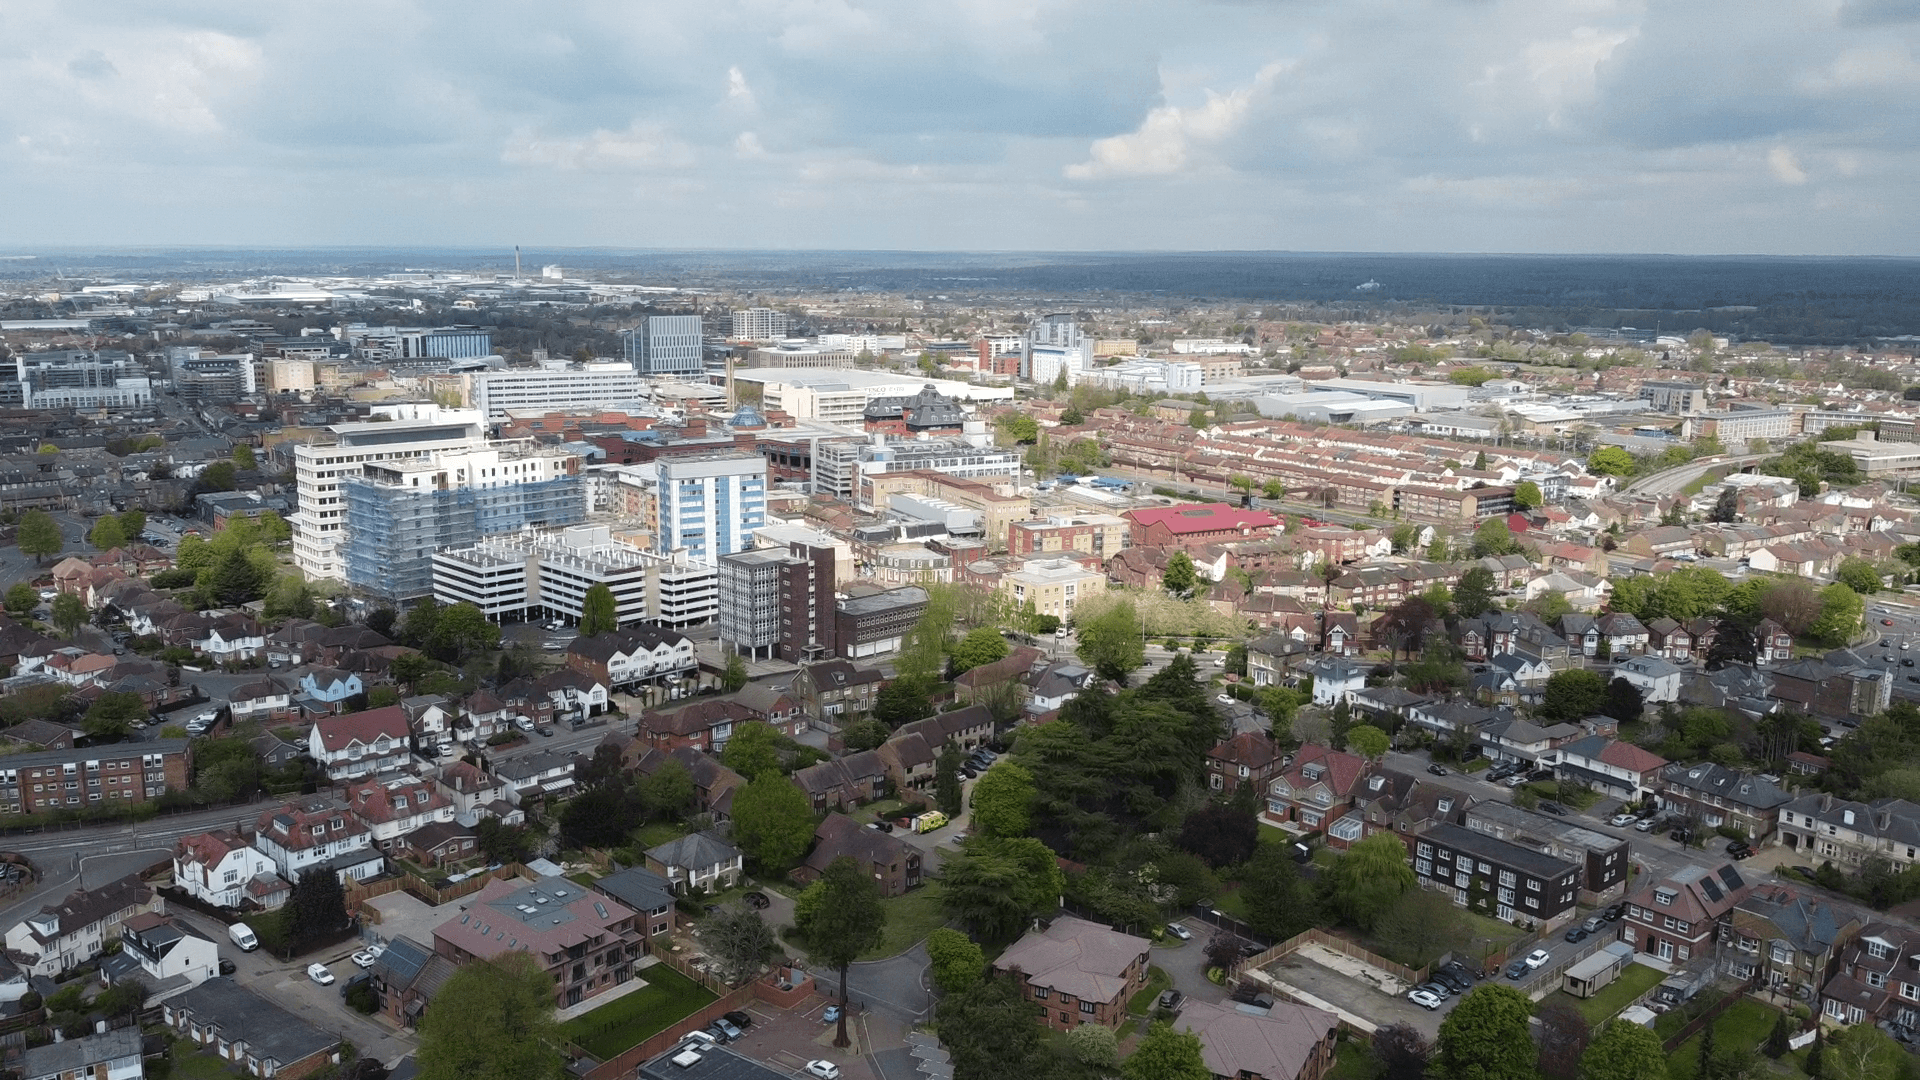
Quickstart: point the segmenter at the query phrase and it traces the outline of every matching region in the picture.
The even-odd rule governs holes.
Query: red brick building
[[[0,760],[0,812],[25,814],[154,800],[167,792],[187,789],[191,757],[189,739],[160,739],[150,741],[81,748],[54,749],[11,755]]]
[[[1226,503],[1212,503],[1131,509],[1122,515],[1130,521],[1130,546],[1192,549],[1214,542],[1270,537],[1283,521],[1264,511],[1239,509]]]

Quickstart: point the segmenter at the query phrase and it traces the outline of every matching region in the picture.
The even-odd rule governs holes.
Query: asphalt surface
[[[1731,464],[1740,467],[1756,463],[1774,455],[1770,454],[1747,454],[1749,455],[1722,456],[1689,463],[1675,468],[1633,479],[1621,488],[1623,492],[1652,495],[1674,494],[1713,468]]]

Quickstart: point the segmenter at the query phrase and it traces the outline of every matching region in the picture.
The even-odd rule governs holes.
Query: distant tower
[[[515,245],[515,282],[521,281],[521,260],[519,246]]]

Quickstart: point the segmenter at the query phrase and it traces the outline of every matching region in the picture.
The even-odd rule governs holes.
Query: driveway
[[[1194,920],[1182,920],[1181,924],[1193,931],[1193,939],[1177,945],[1156,943],[1149,956],[1149,964],[1161,968],[1171,979],[1173,987],[1190,999],[1211,1002],[1224,1002],[1228,993],[1227,989],[1208,980],[1205,973],[1206,966],[1205,945],[1213,929]]]
[[[883,960],[851,964],[848,975],[849,1001],[907,1020],[918,1020],[929,1015],[932,1003],[929,975],[930,960],[923,941],[902,954]],[[838,972],[815,970],[816,984],[824,996],[838,1000]]]

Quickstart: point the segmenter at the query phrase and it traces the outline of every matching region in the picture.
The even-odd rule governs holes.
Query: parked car
[[[237,969],[235,963],[229,959],[224,958],[220,958],[218,962],[218,973],[223,976],[234,974]]]
[[[700,1050],[711,1050],[717,1042],[711,1033],[703,1029],[695,1029],[684,1034],[681,1038],[679,1045],[683,1047],[689,1047]]]
[[[370,951],[362,950],[352,954],[351,961],[355,966],[363,969],[370,968],[374,963],[376,958]]]
[[[1736,860],[1744,860],[1755,854],[1754,849],[1745,841],[1733,841],[1727,845],[1727,854]]]
[[[751,1015],[741,1009],[724,1013],[722,1018],[737,1028],[743,1030],[752,1026],[753,1022]]]
[[[1417,988],[1409,992],[1408,999],[1415,1004],[1429,1010],[1438,1009],[1442,1003],[1441,999],[1424,989]]]
[[[1466,980],[1455,973],[1442,969],[1434,972],[1430,981],[1438,983],[1454,993],[1461,993],[1466,991],[1470,985]]]
[[[1168,933],[1182,941],[1192,940],[1193,932],[1182,924],[1175,922],[1169,922],[1165,928]]]
[[[1617,921],[1623,917],[1627,908],[1626,902],[1622,901],[1611,905],[1604,911],[1604,919],[1609,922]]]
[[[820,1080],[838,1080],[840,1072],[837,1066],[827,1060],[810,1060],[804,1065],[804,1070],[807,1074]]]
[[[1653,831],[1659,826],[1661,819],[1660,815],[1656,814],[1644,818],[1634,825],[1635,831],[1644,833]]]
[[[1431,774],[1438,776],[1444,776],[1448,775],[1448,770],[1443,766],[1437,764],[1431,764],[1427,767],[1427,771]]]
[[[742,1030],[723,1015],[713,1021],[711,1026],[719,1030],[730,1041],[739,1039],[743,1034]]]
[[[1691,830],[1683,828],[1679,828],[1671,831],[1668,835],[1670,839],[1676,842],[1684,844],[1691,842],[1692,836]]]
[[[1162,992],[1156,1000],[1155,1007],[1158,1010],[1176,1014],[1184,1002],[1184,996],[1179,990],[1169,989]]]
[[[1444,1000],[1452,996],[1453,991],[1443,983],[1436,980],[1431,980],[1415,988],[1424,990]]]
[[[1614,814],[1608,821],[1609,825],[1615,827],[1622,827],[1634,824],[1636,820],[1636,815],[1626,812]]]
[[[309,965],[307,969],[308,978],[321,985],[330,985],[335,981],[335,977],[327,967],[323,964],[317,962]]]
[[[1524,963],[1530,968],[1538,968],[1548,963],[1551,958],[1550,953],[1544,949],[1535,949],[1524,958]]]
[[[1568,812],[1566,807],[1554,800],[1542,800],[1538,805],[1538,809],[1542,812],[1558,816],[1565,816]]]
[[[1507,965],[1505,972],[1508,979],[1517,980],[1524,978],[1531,970],[1524,959],[1516,959]]]
[[[840,1006],[836,1005],[830,1005],[822,1012],[822,1021],[825,1023],[833,1023],[839,1020],[841,1011]]]
[[[1589,932],[1580,926],[1573,926],[1568,928],[1563,937],[1566,942],[1575,943],[1582,941],[1589,936]]]
[[[762,892],[755,890],[744,894],[743,899],[749,907],[758,910],[763,910],[770,906],[770,899]]]

